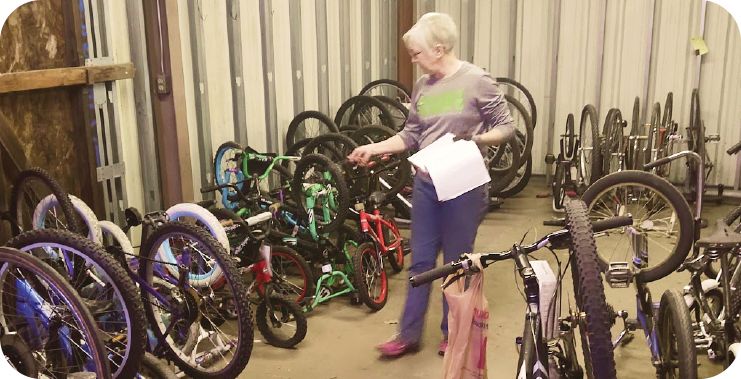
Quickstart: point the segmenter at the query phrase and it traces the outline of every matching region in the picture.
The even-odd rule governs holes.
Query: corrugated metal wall
[[[716,168],[709,182],[740,186],[741,161],[721,154],[741,137],[741,36],[732,17],[716,4],[693,0],[415,0],[415,15],[436,10],[451,13],[461,28],[458,54],[499,76],[507,76],[522,82],[531,92],[540,108],[534,146],[534,173],[545,173],[544,155],[554,148],[568,113],[578,113],[586,102],[596,105],[602,119],[608,108],[618,106],[628,115],[635,95],[642,99],[642,116],[653,101],[663,101],[668,91],[675,93],[674,113],[683,127],[687,125],[691,89],[700,87],[703,117],[709,134],[720,134],[722,142],[709,146]],[[232,139],[262,151],[283,151],[283,135],[291,119],[302,110],[318,109],[332,116],[341,103],[374,78],[396,78],[396,69],[397,55],[397,0],[174,0],[178,7],[181,58],[185,75],[187,113],[194,192],[210,180],[212,152],[223,142]],[[114,53],[127,60],[128,41],[114,34],[133,34],[121,23],[111,28]],[[701,58],[694,55],[689,41],[692,36],[703,36],[710,51]],[[125,157],[139,156],[135,145],[123,143]],[[136,203],[141,202],[141,191],[130,183],[126,184]],[[131,106],[126,83],[119,87],[119,97]],[[134,110],[121,109],[120,115],[133,119]],[[126,139],[134,138],[134,130],[126,128]],[[130,174],[139,171],[127,164]],[[115,12],[125,12],[119,5]]]
[[[368,82],[375,79],[396,77],[396,1],[390,0],[293,0],[178,0],[183,59],[186,76],[188,115],[195,194],[200,186],[210,181],[213,151],[223,142],[233,139],[261,151],[285,151],[284,138],[288,125],[295,115],[304,110],[320,110],[332,117],[343,101],[355,94]]]
[[[592,103],[598,108],[602,122],[609,107],[618,107],[628,119],[637,95],[641,100],[641,120],[645,121],[646,110],[656,101],[663,103],[668,91],[674,92],[674,114],[681,127],[688,126],[690,94],[693,88],[700,88],[702,112],[708,134],[720,134],[720,143],[708,145],[716,168],[710,178],[710,183],[738,186],[741,179],[741,160],[723,155],[724,151],[741,139],[741,74],[738,69],[741,55],[741,36],[732,17],[717,4],[698,0],[486,0],[466,1],[444,0],[417,0],[417,16],[429,11],[449,12],[461,27],[460,56],[490,71],[496,76],[508,76],[522,82],[533,95],[538,107],[538,124],[533,149],[535,173],[545,174],[544,155],[551,149],[555,150],[568,113],[578,114],[586,103]],[[690,37],[703,36],[710,52],[702,57],[696,56],[690,44]]]

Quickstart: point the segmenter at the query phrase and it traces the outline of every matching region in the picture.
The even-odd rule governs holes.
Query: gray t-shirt
[[[397,134],[402,138],[408,150],[412,151],[424,148],[448,132],[458,136],[483,134],[493,127],[507,128],[511,136],[514,132],[514,127],[507,102],[491,76],[480,68],[468,62],[463,62],[459,70],[451,76],[441,79],[436,79],[428,75],[422,76],[415,85],[412,94],[410,112],[404,129]],[[486,152],[484,147],[482,153]]]

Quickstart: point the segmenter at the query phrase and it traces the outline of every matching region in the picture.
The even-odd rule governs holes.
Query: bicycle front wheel
[[[594,183],[584,192],[582,199],[588,206],[591,221],[630,214],[633,218],[633,225],[605,231],[596,241],[598,249],[600,266],[604,272],[611,262],[632,262],[634,257],[640,258],[640,264],[644,267],[636,274],[638,281],[651,282],[670,274],[678,268],[689,253],[693,238],[693,217],[689,206],[680,192],[670,183],[664,179],[647,172],[627,170],[607,175]]]
[[[250,357],[253,343],[253,328],[249,304],[246,296],[247,286],[235,265],[222,246],[206,231],[194,225],[177,222],[170,222],[158,227],[142,245],[139,274],[146,284],[142,286],[142,297],[147,318],[157,341],[164,341],[164,348],[168,357],[189,376],[196,378],[234,378],[244,370]],[[185,274],[207,272],[218,266],[223,275],[210,277],[206,285],[194,287],[186,280],[178,280],[170,275],[170,271],[162,266],[178,264]],[[162,245],[168,245],[176,263],[159,261],[156,257]]]
[[[576,301],[579,327],[587,377],[605,379],[617,378],[610,330],[611,320],[604,292],[603,284],[597,258],[597,251],[586,205],[580,201],[572,201],[565,205],[567,227],[571,240],[571,245],[569,250],[572,270],[572,278]]]
[[[659,345],[662,368],[658,378],[670,378],[693,379],[697,378],[697,357],[692,332],[692,324],[686,303],[682,294],[676,290],[666,290],[662,296],[659,309],[658,332]]]

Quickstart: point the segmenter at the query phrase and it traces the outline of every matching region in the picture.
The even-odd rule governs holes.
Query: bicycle
[[[566,228],[549,234],[530,245],[516,244],[508,251],[479,254],[481,266],[485,268],[496,261],[513,260],[523,282],[527,306],[524,331],[519,353],[517,378],[548,378],[549,356],[555,359],[558,372],[563,377],[580,378],[584,373],[577,360],[574,328],[579,327],[587,377],[615,379],[616,373],[609,326],[610,321],[595,250],[594,233],[607,229],[632,224],[631,218],[624,216],[589,224],[586,205],[577,199],[566,204]],[[551,249],[568,248],[576,301],[576,309],[570,309],[567,316],[559,318],[560,329],[556,338],[548,342],[544,337],[542,317],[540,311],[541,303],[538,279],[527,255],[545,247]],[[417,286],[463,270],[455,276],[462,276],[475,268],[470,255],[464,255],[458,260],[410,278],[411,286]],[[561,287],[563,273],[559,272],[557,289]],[[555,297],[549,301],[555,302]]]
[[[92,373],[98,378],[111,378],[107,350],[98,333],[99,328],[85,302],[64,276],[38,258],[7,247],[0,247],[0,298],[3,310],[1,319],[0,342],[6,360],[21,374],[33,377],[64,377],[84,372]]]
[[[577,153],[580,149],[580,140],[574,131],[574,119],[573,114],[569,114],[567,117],[565,134],[562,134],[559,143],[559,154],[555,161],[556,167],[555,173],[551,184],[552,196],[552,207],[554,211],[562,211],[567,197],[575,197],[578,190],[576,180],[578,175],[577,171],[578,161]]]

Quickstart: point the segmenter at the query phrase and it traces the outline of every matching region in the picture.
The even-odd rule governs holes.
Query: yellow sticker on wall
[[[707,46],[703,38],[701,37],[691,37],[691,44],[696,54],[701,56],[705,54],[709,51]]]

